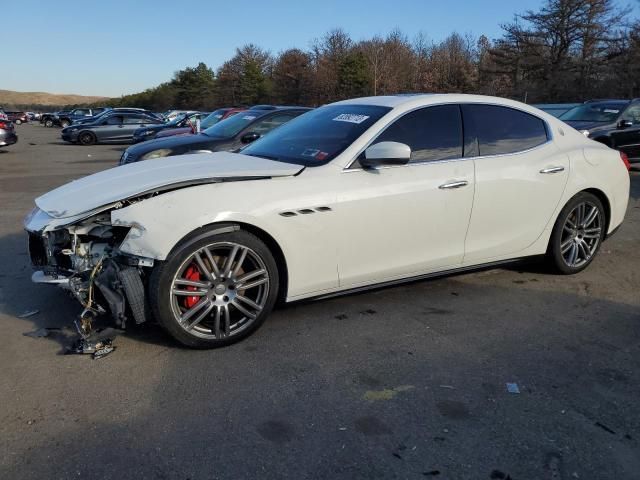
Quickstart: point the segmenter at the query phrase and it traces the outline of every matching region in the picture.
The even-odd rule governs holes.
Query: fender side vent
[[[286,212],[281,212],[280,215],[284,217],[290,217],[297,216],[297,213],[296,213],[292,211],[284,211]]]
[[[329,207],[325,206],[321,206],[314,209],[318,212],[328,212],[333,210]]]
[[[315,213],[314,210],[310,209],[302,209],[297,211],[299,212],[297,213],[305,215]]]

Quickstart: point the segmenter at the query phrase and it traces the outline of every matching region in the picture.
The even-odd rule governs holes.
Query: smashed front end
[[[92,321],[97,315],[110,312],[117,327],[123,330],[129,320],[140,324],[147,320],[145,292],[145,283],[154,260],[123,253],[119,248],[128,236],[134,234],[136,229],[129,226],[113,226],[110,212],[124,205],[120,203],[104,210],[68,218],[55,218],[36,207],[25,220],[24,225],[28,235],[28,249],[34,271],[31,279],[36,283],[57,285],[69,291],[84,308],[76,325],[80,334],[88,335],[92,328]]]

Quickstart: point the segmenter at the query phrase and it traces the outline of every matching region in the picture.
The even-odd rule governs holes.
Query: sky
[[[429,0],[249,0],[235,1],[204,0],[191,2],[171,0],[62,0],[5,0],[1,9],[0,35],[3,39],[2,58],[0,65],[0,89],[113,96],[137,92],[169,80],[175,71],[204,62],[214,69],[233,56],[236,48],[251,42],[275,54],[291,47],[307,49],[314,39],[335,28],[343,28],[356,41],[376,35],[384,35],[398,27],[411,38],[422,31],[432,41],[440,41],[453,31],[497,38],[501,35],[500,25],[513,19],[514,14],[539,7],[543,0],[467,0],[460,2]]]

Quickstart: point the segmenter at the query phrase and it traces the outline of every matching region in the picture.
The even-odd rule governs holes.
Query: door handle
[[[443,184],[438,187],[440,189],[455,189],[463,187],[468,185],[468,181],[455,181]]]
[[[556,166],[554,167],[550,167],[540,170],[541,175],[542,174],[553,174],[558,173],[564,171],[565,168],[562,166]]]

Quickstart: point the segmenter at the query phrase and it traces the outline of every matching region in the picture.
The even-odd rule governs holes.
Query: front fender
[[[246,224],[269,235],[278,245],[284,256],[287,265],[289,282],[288,296],[292,297],[338,287],[336,243],[337,216],[331,212],[320,213],[290,217],[282,216],[282,212],[290,209],[326,205],[335,194],[327,192],[326,183],[305,182],[289,177],[281,179],[225,182],[194,186],[163,193],[111,212],[111,221],[114,226],[126,226],[131,229],[119,248],[124,253],[162,261],[167,259],[171,252],[180,241],[201,227],[216,224]]]

